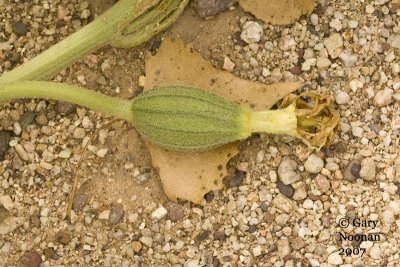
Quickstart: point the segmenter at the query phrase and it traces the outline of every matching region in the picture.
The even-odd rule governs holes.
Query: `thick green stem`
[[[180,14],[189,0],[120,0],[111,8],[92,22],[52,47],[20,66],[7,73],[3,74],[0,78],[0,83],[8,83],[23,80],[47,80],[59,72],[72,64],[84,56],[106,45],[117,43],[116,40],[120,40],[121,46],[138,45],[149,39],[156,33],[172,24],[173,20],[169,20],[165,23],[162,23],[165,17],[169,17],[169,11],[172,14]],[[159,16],[160,10],[167,6],[174,6],[176,1],[183,4],[178,5],[178,10],[166,9],[164,16]],[[156,30],[150,29],[143,30],[142,21],[154,25],[163,25]],[[130,33],[126,34],[128,28]]]
[[[132,113],[131,109],[132,105],[132,101],[112,97],[83,88],[76,86],[52,82],[36,81],[23,81],[17,82],[0,84],[0,103],[4,103],[16,99],[48,99],[64,101],[76,104],[122,119],[132,122]]]
[[[257,112],[249,111],[246,117],[243,121],[243,131],[244,135],[253,133],[258,132],[264,132],[272,134],[280,134],[289,135],[295,137],[300,138],[298,131],[297,118],[295,112],[295,105],[291,105],[286,108],[277,110],[273,110],[261,111]]]

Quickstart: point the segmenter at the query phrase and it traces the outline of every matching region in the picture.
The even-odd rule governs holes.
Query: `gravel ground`
[[[221,15],[235,17],[235,26],[226,27],[230,37],[201,52],[215,65],[244,78],[267,83],[300,80],[306,84],[301,90],[313,89],[331,94],[334,98],[341,116],[341,130],[334,145],[320,151],[311,151],[298,142],[286,137],[254,136],[242,144],[240,155],[231,162],[232,174],[226,178],[226,189],[205,195],[208,205],[202,207],[185,202],[173,203],[167,201],[160,191],[157,175],[151,169],[146,153],[136,159],[138,151],[118,156],[123,150],[112,142],[125,142],[119,137],[134,132],[130,126],[122,123],[101,131],[95,143],[91,147],[81,170],[86,180],[94,180],[107,186],[120,183],[123,191],[114,190],[109,197],[102,191],[95,193],[83,185],[74,200],[75,215],[71,223],[63,219],[74,172],[82,147],[97,128],[110,120],[103,115],[67,104],[50,101],[16,101],[5,105],[0,112],[0,248],[1,266],[235,266],[400,266],[400,217],[400,158],[399,154],[400,102],[399,54],[400,42],[400,7],[397,1],[335,1],[319,0],[313,14],[290,26],[273,26],[265,24],[235,6]],[[16,1],[0,0],[0,72],[9,70],[80,28],[94,17],[88,1]],[[112,95],[131,97],[140,92],[139,80],[143,80],[143,53],[158,43],[157,38],[138,49],[122,50],[108,48],[89,56],[57,76],[55,80],[78,84]],[[200,15],[214,14],[231,5],[225,0],[222,8],[211,1],[193,5]],[[124,170],[124,175],[112,176],[116,167]],[[129,183],[137,189],[136,193],[124,191]],[[197,16],[189,7],[184,16]]]

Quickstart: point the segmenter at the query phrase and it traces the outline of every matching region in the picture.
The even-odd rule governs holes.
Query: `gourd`
[[[255,112],[228,101],[217,95],[201,89],[185,86],[170,86],[157,88],[144,92],[132,100],[119,99],[76,86],[51,82],[25,81],[0,84],[0,103],[20,98],[42,98],[60,100],[73,103],[105,113],[131,122],[140,133],[150,141],[170,149],[189,151],[195,151],[208,149],[246,138],[255,132],[265,132],[275,134],[284,134],[299,138],[308,145],[314,147],[320,147],[333,141],[334,132],[338,122],[337,116],[328,97],[322,98],[317,94],[308,92],[307,96],[313,99],[313,103],[308,103],[300,97],[291,96],[284,100],[282,109]]]

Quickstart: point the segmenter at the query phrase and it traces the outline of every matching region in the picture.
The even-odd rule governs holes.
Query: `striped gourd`
[[[238,105],[227,101],[221,97],[203,90],[189,87],[174,87],[158,88],[145,92],[134,99],[132,105],[133,123],[136,128],[142,135],[155,142],[168,147],[183,150],[191,150],[204,149],[228,143],[241,138],[239,118],[242,110]]]
[[[133,124],[140,133],[151,141],[172,149],[185,150],[202,150],[218,146],[248,137],[253,131],[257,131],[254,125],[261,116],[270,116],[272,120],[276,120],[269,115],[275,111],[268,111],[268,114],[248,110],[217,95],[204,90],[185,86],[169,86],[171,87],[158,88],[151,90],[145,92],[134,99],[132,104]],[[270,129],[269,133],[277,131],[280,123],[271,126],[276,129]],[[291,121],[296,127],[296,117],[293,111]],[[289,133],[287,131],[289,125],[285,125],[285,133]],[[287,117],[287,113],[278,113]]]

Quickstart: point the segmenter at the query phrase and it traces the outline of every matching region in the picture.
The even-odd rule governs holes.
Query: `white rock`
[[[314,13],[310,15],[310,20],[313,25],[318,25],[318,21],[319,19],[317,14]]]
[[[377,244],[374,244],[370,250],[369,255],[370,253],[371,258],[378,260],[380,259],[381,255],[381,250],[379,244],[380,243],[375,243]]]
[[[354,66],[354,65],[357,61],[358,57],[351,52],[352,51],[347,50],[342,52],[339,55],[339,57],[344,64],[345,66],[349,68]]]
[[[368,4],[366,7],[365,11],[367,12],[365,13],[372,14],[375,10],[375,9],[372,5]]]
[[[297,171],[297,164],[294,160],[286,159],[281,162],[281,163],[278,168],[278,175],[281,181],[286,185],[292,184],[300,180],[301,178],[298,172]]]
[[[375,5],[383,5],[389,2],[391,0],[375,0]]]
[[[348,23],[348,27],[352,29],[354,29],[358,27],[358,21],[354,20],[349,20]]]
[[[335,99],[336,103],[340,105],[345,104],[347,104],[350,100],[351,99],[348,93],[344,91],[340,91],[336,94]]]
[[[22,130],[21,126],[20,126],[19,122],[14,122],[13,125],[13,130],[14,132],[17,136],[21,134]]]
[[[29,156],[28,154],[21,144],[17,144],[15,147],[15,150],[22,160],[27,161],[29,160]]]
[[[139,87],[144,88],[146,84],[146,76],[142,75],[138,77],[140,78],[139,79],[138,83]]]
[[[227,70],[227,71],[231,72],[233,71],[235,67],[235,63],[231,61],[231,59],[230,58],[225,56],[224,59],[223,69]]]
[[[304,71],[308,71],[312,68],[311,67],[316,65],[316,58],[309,58],[307,59],[306,59],[302,65],[302,66],[301,70]]]
[[[351,126],[349,124],[342,122],[340,124],[341,131],[344,133],[345,133],[351,130]]]
[[[400,116],[396,116],[394,117],[393,117],[390,126],[391,124],[391,129],[393,130],[397,130],[400,129]]]
[[[256,257],[261,255],[262,251],[262,249],[260,245],[259,245],[255,247],[254,247],[252,251],[253,251],[253,255]]]
[[[324,57],[317,57],[316,66],[317,64],[318,69],[322,70],[323,69],[328,69],[332,63],[331,62],[328,58]]]
[[[362,128],[358,126],[354,126],[353,128],[352,126],[352,132],[353,136],[361,138],[363,137],[364,132],[363,128]]]
[[[108,149],[104,148],[103,149],[99,149],[96,154],[98,157],[103,158],[104,158],[108,151]]]
[[[324,39],[324,44],[328,51],[328,53],[332,59],[333,59],[337,58],[342,51],[343,44],[343,40],[341,35],[339,33],[335,33]]]
[[[265,67],[263,67],[262,71],[262,75],[265,77],[267,77],[271,75],[271,72]]]
[[[389,203],[388,208],[393,211],[393,212],[396,216],[399,215],[400,215],[400,200],[395,200],[390,202]]]
[[[324,166],[324,163],[322,159],[316,155],[315,154],[311,154],[307,159],[304,164],[305,169],[309,172],[312,173],[316,174],[320,172]]]
[[[278,254],[279,258],[283,258],[288,255],[289,255],[291,251],[291,246],[290,248],[289,241],[286,239],[279,239],[277,243],[278,250]]]
[[[100,219],[98,220],[108,220],[110,217],[111,210],[107,210],[109,209],[105,210],[100,213],[98,218]]]
[[[309,260],[308,258],[309,263],[312,267],[316,267],[320,266],[320,264],[319,260],[314,258],[310,258]]]
[[[303,203],[303,208],[308,209],[313,209],[314,204],[312,200],[310,199],[305,199]]]
[[[378,91],[375,96],[374,98],[374,102],[375,106],[379,107],[383,107],[389,105],[392,100],[394,90],[387,88],[386,89]]]
[[[361,161],[361,166],[360,173],[359,173],[361,178],[367,181],[372,181],[376,180],[376,164],[374,160],[370,158],[366,158]]]
[[[278,194],[273,200],[272,202],[275,207],[287,213],[289,213],[293,210],[293,206],[291,201],[287,198],[281,194]]]
[[[334,265],[339,265],[343,264],[343,261],[341,257],[338,252],[335,252],[331,254],[328,257],[328,263]]]
[[[342,24],[342,22],[338,19],[335,18],[331,20],[329,24],[329,26],[339,32],[343,27]]]
[[[390,52],[386,55],[384,60],[387,62],[389,62],[389,63],[393,61],[394,59],[395,61],[396,56],[394,52],[395,51],[392,51]]]
[[[400,92],[398,93],[393,94],[393,97],[396,101],[400,101]]]
[[[389,36],[387,40],[388,44],[393,47],[396,48],[400,49],[400,34],[394,34],[390,36]]]
[[[189,259],[185,262],[184,267],[200,267],[203,266],[199,264],[199,260],[193,259]]]
[[[82,121],[82,126],[86,129],[93,128],[94,124],[93,123],[89,118],[90,117],[85,116]]]
[[[154,240],[150,237],[146,236],[142,236],[140,239],[140,241],[144,244],[149,247],[152,247],[153,241]]]
[[[303,186],[301,187],[296,189],[296,190],[292,197],[295,201],[303,200],[307,197],[307,193],[305,187]]]
[[[156,220],[159,220],[166,216],[168,212],[167,209],[162,206],[160,206],[160,207],[156,209],[156,210],[152,212],[151,217]]]
[[[244,24],[243,29],[241,35],[241,39],[247,43],[256,43],[260,41],[262,33],[263,33],[263,27],[258,23],[254,21],[249,21]]]
[[[74,131],[73,136],[75,137],[73,138],[79,139],[83,139],[86,135],[86,133],[84,129],[79,127],[77,127]]]
[[[353,80],[351,81],[350,81],[349,85],[352,91],[355,92],[360,88],[362,88],[364,84],[358,80]]]
[[[64,150],[63,150],[59,153],[58,157],[61,158],[67,159],[70,158],[71,154],[71,150],[67,149]]]
[[[11,198],[11,197],[7,195],[4,195],[0,196],[0,203],[6,210],[11,211],[14,207],[14,203]]]
[[[385,210],[385,211],[381,213],[382,219],[385,224],[390,226],[395,220],[395,216],[394,212],[390,209],[389,209]]]

